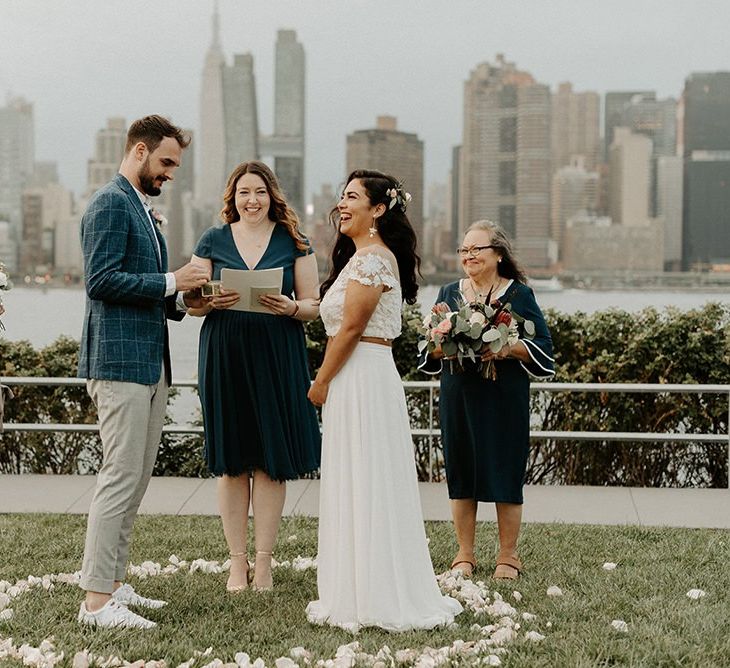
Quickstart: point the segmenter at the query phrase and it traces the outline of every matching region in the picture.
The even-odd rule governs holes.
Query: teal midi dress
[[[495,361],[497,380],[483,378],[477,366],[466,360],[464,371],[452,371],[449,361],[442,362],[422,355],[420,368],[427,373],[440,373],[439,412],[449,498],[522,504],[524,480],[529,452],[530,430],[530,378],[548,379],[555,373],[551,336],[531,288],[524,284],[512,282],[501,299],[510,303],[513,311],[534,323],[536,332],[533,339],[524,338],[523,326],[519,327],[520,338],[527,348],[530,362],[508,359]],[[464,301],[458,281],[441,287],[436,302],[446,302],[452,310],[457,310]]]
[[[302,322],[287,316],[225,309],[211,311],[205,318],[199,337],[198,386],[202,409],[205,437],[205,461],[212,474],[236,476],[259,469],[265,471],[272,479],[281,481],[295,479],[320,467],[321,439],[316,411],[307,398],[310,376]],[[212,278],[218,280],[223,268],[248,269],[235,244],[230,224],[208,229],[201,237],[194,251],[195,256],[212,260]],[[266,250],[254,269],[283,268],[282,294],[292,295],[294,286],[294,264],[297,258],[312,252],[299,250],[284,226],[276,224]]]

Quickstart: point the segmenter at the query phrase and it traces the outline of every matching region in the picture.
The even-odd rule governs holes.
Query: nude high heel
[[[252,586],[253,591],[262,592],[273,590],[273,578],[271,574],[271,567],[270,565],[268,582],[261,584],[257,584],[255,576]],[[253,567],[256,572],[258,563],[260,557],[264,558],[269,557],[269,564],[271,564],[271,559],[274,554],[270,551],[256,551],[256,565]]]
[[[230,593],[239,593],[249,588],[252,580],[252,575],[246,552],[229,553],[229,555],[231,560],[243,558],[245,562],[246,577],[244,583],[239,585],[226,585],[226,591]]]

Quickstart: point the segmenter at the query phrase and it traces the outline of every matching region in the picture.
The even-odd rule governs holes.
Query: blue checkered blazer
[[[86,305],[80,348],[78,377],[123,381],[151,385],[159,381],[164,362],[168,383],[171,379],[167,325],[167,317],[179,320],[183,315],[176,312],[173,296],[165,299],[167,262],[167,252],[164,237],[150,224],[148,216],[133,187],[123,175],[118,175],[94,194],[81,221],[81,242],[83,254],[86,291]],[[159,258],[153,234],[157,235],[161,254]]]

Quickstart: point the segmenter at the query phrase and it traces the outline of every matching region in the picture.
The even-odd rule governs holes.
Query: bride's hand
[[[318,407],[323,405],[326,401],[328,393],[329,384],[320,382],[315,379],[310,388],[307,396],[311,403]]]

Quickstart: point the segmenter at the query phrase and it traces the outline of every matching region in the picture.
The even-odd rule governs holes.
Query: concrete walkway
[[[525,492],[524,522],[550,523],[657,526],[730,529],[730,489],[672,489],[566,486],[526,486]],[[0,513],[61,513],[84,514],[88,511],[95,484],[95,476],[57,475],[0,475]],[[217,515],[216,480],[210,479],[157,477],[152,480],[140,510],[144,514],[191,515]],[[288,483],[284,514],[316,517],[318,513],[319,480],[301,480]],[[450,520],[450,512],[445,483],[419,483],[424,518],[428,520]],[[478,518],[484,521],[495,521],[494,504],[480,504]]]

